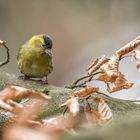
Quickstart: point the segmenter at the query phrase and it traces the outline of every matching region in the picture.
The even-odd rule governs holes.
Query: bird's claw
[[[42,80],[42,84],[48,84],[48,81],[47,76],[44,77],[40,80]]]
[[[29,77],[25,75],[21,75],[17,78],[20,79],[24,80],[24,81],[29,79]]]

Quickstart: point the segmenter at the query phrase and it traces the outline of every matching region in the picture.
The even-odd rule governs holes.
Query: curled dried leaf
[[[97,70],[105,63],[109,60],[106,56],[107,55],[103,55],[101,58],[94,60],[90,66],[89,66],[87,70],[88,70],[88,74],[90,75],[91,74]]]
[[[42,128],[42,124],[38,121],[33,121],[34,117],[40,108],[40,105],[39,107],[38,102],[35,102],[37,103],[33,105],[32,108],[29,109],[29,108],[26,110],[22,110],[18,116],[13,117],[14,124],[12,125],[10,125],[8,124],[9,127],[6,128],[3,135],[3,139],[6,140],[24,139],[27,140],[25,139],[30,139],[30,140],[34,139],[35,140],[40,139],[38,140],[43,140],[47,139],[47,135],[42,131],[41,130],[40,128]]]
[[[105,74],[101,74],[97,79],[98,80],[106,82],[104,83],[110,83],[108,82],[112,83],[116,81],[113,81],[116,79],[111,79],[110,77]]]
[[[119,67],[120,56],[116,54],[114,54],[107,63],[106,63],[101,66],[101,70],[109,77],[111,81],[113,81],[118,77],[119,69],[118,71]]]
[[[97,80],[104,81],[104,82],[109,84],[110,83],[114,84],[113,85],[113,87],[112,88],[108,87],[107,91],[110,93],[118,91],[125,89],[128,89],[132,87],[133,85],[133,83],[131,83],[127,80],[123,74],[119,73],[118,77],[114,80],[115,79],[112,79],[105,74],[101,75],[97,78]]]
[[[5,102],[0,100],[0,108],[3,109],[4,109],[8,111],[13,112],[13,110],[14,110],[12,106]]]
[[[22,87],[16,86],[9,86],[7,87],[1,91],[0,92],[0,106],[1,108],[6,110],[8,111],[15,112],[13,113],[17,112],[18,109],[20,111],[22,108],[22,106],[11,100],[21,99],[29,97],[37,98],[45,100],[48,100],[49,102],[51,101],[51,97],[46,95],[42,93],[36,92]]]
[[[97,97],[95,100],[98,104],[98,108],[97,112],[96,110],[91,108],[88,106],[86,107],[85,112],[86,118],[89,124],[92,125],[90,124],[95,125],[103,125],[110,122],[112,120],[113,116],[111,109],[109,107],[104,101],[101,97]]]
[[[51,97],[46,95],[42,93],[37,92],[29,89],[23,88],[25,87],[13,86],[9,86],[7,87],[1,91],[0,92],[0,100],[5,101],[9,100],[13,99],[11,100],[21,99],[29,97],[32,97],[41,99],[45,99],[49,101],[51,100]]]
[[[79,112],[79,104],[78,100],[79,102],[79,97],[73,96],[72,97],[65,102],[65,103],[60,105],[60,107],[68,106],[67,107],[69,108],[70,112],[72,115],[72,116],[76,116]]]
[[[138,47],[139,44],[140,46],[140,36],[139,36],[133,40],[129,43],[127,44],[123,47],[117,51],[115,52],[121,57],[126,54],[127,54],[132,51]]]
[[[110,89],[111,88],[106,89],[110,92],[113,92],[118,91],[123,89],[127,89],[132,87],[133,85],[133,83],[129,83],[124,77],[123,79],[121,72],[119,70],[119,62],[123,56],[137,48],[140,43],[140,36],[139,36],[133,40],[129,43],[127,44],[123,47],[115,52],[109,59],[105,57],[105,55],[101,58],[100,59],[96,59],[88,68],[88,73],[90,74],[99,68],[105,73],[101,75],[96,79],[102,81],[103,81],[108,84],[111,83],[113,83],[115,85],[114,87]],[[140,55],[139,51],[135,50],[134,53],[134,57],[137,61],[137,67],[139,71],[140,69]],[[107,61],[104,61],[105,60]]]
[[[87,70],[89,70],[97,64],[100,58],[95,59],[88,67]]]
[[[74,97],[72,96],[77,97],[85,97],[90,95],[94,92],[96,92],[100,89],[96,87],[87,87],[82,89],[81,89],[72,93],[70,96],[70,97]]]
[[[86,126],[87,125],[90,126],[94,126],[98,125],[99,115],[97,110],[96,112],[96,110],[91,108],[90,106],[86,106],[85,110],[85,114],[87,122]]]
[[[14,113],[17,114],[22,111],[24,110],[24,109],[23,105],[19,104],[12,100],[8,100],[6,103],[11,106],[9,107],[12,107],[12,110],[7,110]]]
[[[112,120],[113,116],[112,112],[110,108],[100,96],[100,98],[98,97],[99,98],[97,102],[98,104],[98,111],[100,118],[99,116],[100,120],[99,118],[99,123],[100,125],[110,122]]]
[[[3,136],[3,140],[53,140],[55,139],[51,139],[50,136],[49,136],[41,131],[37,129],[33,129],[28,127],[22,126],[13,126],[15,127],[11,127],[7,130],[5,132]]]
[[[128,89],[132,87],[133,85],[133,83],[131,83],[126,79],[124,75],[120,73],[115,82],[114,81],[114,86],[111,88],[110,88],[106,90],[110,93],[118,91],[125,89]]]
[[[136,61],[137,66],[136,64],[136,66],[139,71],[140,71],[140,51],[138,50],[134,50],[134,55],[133,56]]]
[[[56,133],[57,130],[57,133],[61,131],[62,132],[67,132],[68,131],[66,126],[68,125],[65,125],[65,118],[58,117],[54,117],[49,119],[43,120],[43,124],[45,127],[47,132]]]

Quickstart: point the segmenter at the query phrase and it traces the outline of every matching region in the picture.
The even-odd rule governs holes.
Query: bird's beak
[[[46,49],[45,52],[51,56],[52,54],[51,49]]]

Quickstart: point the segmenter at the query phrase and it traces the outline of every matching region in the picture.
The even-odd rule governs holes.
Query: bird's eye
[[[43,44],[41,45],[44,47],[47,45]]]

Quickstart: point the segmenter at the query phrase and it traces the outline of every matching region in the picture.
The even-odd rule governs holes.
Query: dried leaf
[[[85,114],[87,121],[88,122],[84,125],[88,125],[88,128],[90,126],[94,126],[98,125],[99,116],[98,112],[94,109],[93,110],[90,106],[86,106],[85,110]]]
[[[101,66],[101,70],[112,80],[110,81],[114,81],[118,76],[119,70],[118,71],[119,67],[119,64],[120,56],[116,54],[114,54],[107,63],[106,63]]]
[[[52,140],[59,140],[62,134],[66,133],[75,134],[77,134],[76,133],[73,128],[73,125],[75,125],[75,118],[77,118],[78,117],[73,117],[71,114],[64,117],[60,116],[55,117],[47,120],[42,120],[43,124],[37,121],[34,121],[36,114],[41,109],[39,104],[38,102],[34,102],[36,103],[31,107],[33,108],[27,108],[26,110],[22,110],[20,114],[19,115],[15,117],[14,124],[5,131],[3,139],[6,140],[24,139],[27,140],[25,139],[37,140],[35,139],[43,140],[47,139]],[[75,98],[78,103],[77,99],[80,97],[72,97],[74,98],[72,102],[73,106],[70,107],[72,111],[72,108],[75,108],[75,100],[74,102]],[[16,105],[12,102],[9,102],[13,105],[12,106]],[[12,137],[11,139],[9,138]]]
[[[113,115],[111,109],[109,107],[104,101],[101,97],[97,97],[95,101],[98,103],[98,108],[97,112],[96,110],[91,108],[88,106],[86,107],[85,112],[86,118],[89,124],[94,125],[103,125],[110,122],[112,119]]]
[[[94,60],[90,66],[88,68],[88,73],[89,75],[96,71],[97,70],[105,63],[109,60],[106,56],[107,55],[103,55],[101,58]]]
[[[119,70],[119,62],[122,56],[132,51],[138,47],[139,44],[140,46],[140,36],[137,37],[137,38],[133,40],[129,43],[114,53],[107,61],[107,62],[102,63],[98,68],[101,67],[100,68],[105,74],[102,75],[97,78],[97,80],[99,80],[103,81],[107,83],[114,83],[115,86],[111,89],[108,89],[109,92],[114,92],[119,90],[131,88],[133,85],[133,84],[128,82],[125,78],[122,78],[121,73]],[[139,51],[135,50],[134,53],[134,57],[137,61],[137,67],[140,71],[140,55]],[[102,59],[97,60],[90,65],[88,69],[90,74],[91,72],[92,74],[92,68],[94,72],[94,68],[96,71],[96,67],[97,67],[100,60],[102,60]],[[105,56],[101,57],[104,58],[104,57]],[[102,62],[104,61],[100,61]]]
[[[110,93],[118,91],[125,89],[128,89],[132,87],[133,85],[133,83],[130,83],[125,77],[122,73],[118,72],[118,77],[114,78],[116,79],[111,78],[105,74],[100,75],[97,79],[97,80],[104,81],[104,82],[109,84],[109,83],[113,84],[113,86],[111,89],[110,86],[107,88],[107,91]]]
[[[100,58],[95,59],[88,67],[87,70],[89,70],[97,64]]]
[[[88,87],[84,88],[80,90],[74,92],[69,96],[72,97],[74,96],[75,97],[85,97],[90,95],[94,92],[96,92],[100,89],[99,88],[93,87]]]
[[[134,55],[133,56],[136,61],[137,66],[136,64],[136,66],[139,71],[140,71],[140,51],[138,50],[134,50]]]
[[[45,99],[49,101],[51,100],[51,97],[46,95],[45,94],[30,90],[31,89],[27,89],[23,87],[15,86],[9,86],[7,87],[1,91],[0,92],[0,100],[6,101],[9,100],[13,99],[11,100],[21,99],[29,97],[32,97],[41,99]]]
[[[70,112],[72,115],[72,116],[76,116],[79,112],[79,104],[78,100],[79,102],[79,97],[72,96],[70,99],[68,99],[65,103],[60,105],[60,107],[68,106],[67,107],[69,108]]]
[[[45,132],[51,135],[57,135],[59,136],[63,133],[75,134],[73,135],[77,134],[76,133],[74,129],[73,129],[76,125],[77,127],[77,123],[76,123],[78,119],[78,123],[80,121],[79,118],[80,117],[74,117],[70,115],[72,114],[67,114],[67,116],[66,114],[64,118],[64,116],[59,116],[55,117],[45,120],[43,120],[44,128],[42,128],[46,131]]]
[[[138,47],[139,44],[140,46],[140,36],[139,36],[133,40],[129,43],[127,44],[123,47],[117,51],[115,52],[121,57],[126,54],[127,54],[132,51]]]
[[[4,109],[8,111],[13,112],[14,108],[10,105],[8,103],[4,103],[6,102],[0,100],[0,108],[3,109]]]
[[[48,138],[48,135],[44,133],[41,129],[43,125],[38,121],[34,121],[36,115],[39,111],[41,109],[40,102],[42,101],[37,100],[32,106],[31,108],[22,109],[19,114],[12,117],[12,120],[13,124],[11,125],[10,126],[7,122],[8,127],[5,129],[3,137],[4,140],[11,140],[20,139],[24,139],[37,140],[35,139],[44,140]],[[17,105],[12,101],[8,101],[10,105],[15,106]]]
[[[46,95],[42,93],[36,92],[22,87],[16,86],[9,86],[7,87],[1,91],[0,92],[0,106],[1,108],[6,110],[9,111],[13,112],[17,112],[17,110],[21,110],[22,106],[11,100],[21,99],[25,98],[30,97],[48,100],[50,103],[51,97]]]
[[[133,83],[131,83],[126,79],[124,75],[120,73],[120,75],[119,75],[114,83],[114,85],[111,89],[107,89],[108,92],[110,93],[118,91],[125,89],[128,89],[132,87],[133,85]]]
[[[5,132],[3,136],[3,140],[54,140],[56,139],[51,139],[50,136],[49,136],[41,131],[37,129],[33,129],[28,127],[23,126],[25,127],[21,126],[13,126],[15,127],[11,127],[6,131]]]
[[[114,79],[112,79],[105,74],[101,74],[97,79],[97,80],[104,81],[105,83],[112,82],[110,83],[115,82]]]
[[[98,104],[98,111],[100,118],[99,116],[100,120],[99,118],[99,123],[100,125],[103,124],[110,122],[112,120],[113,116],[111,109],[109,107],[101,97],[100,98],[98,97],[99,98],[97,102]]]
[[[56,131],[59,132],[57,131],[61,132],[59,131],[67,132],[68,131],[65,125],[65,118],[59,117],[54,117],[52,118],[43,120],[43,123],[45,127],[47,132],[56,133]]]
[[[9,105],[11,105],[9,106],[13,108],[11,111],[12,112],[16,114],[17,114],[22,111],[24,110],[24,109],[23,105],[19,104],[12,100],[8,100],[6,103]],[[9,111],[11,110],[7,110]]]

